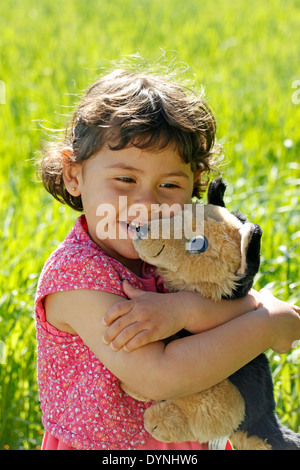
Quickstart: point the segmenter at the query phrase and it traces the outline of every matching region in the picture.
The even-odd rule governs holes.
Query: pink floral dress
[[[135,449],[207,449],[206,445],[202,446],[197,443],[166,444],[155,440],[145,430],[143,424],[143,412],[152,403],[145,403],[134,399],[123,392],[119,385],[119,380],[101,362],[85,344],[79,336],[60,331],[46,321],[43,301],[47,295],[54,292],[78,289],[92,289],[110,292],[126,298],[122,288],[122,280],[127,279],[132,285],[146,290],[164,292],[163,282],[155,273],[155,268],[145,264],[142,278],[138,277],[94,243],[88,234],[85,216],[81,215],[76,221],[75,226],[46,262],[40,276],[36,295],[35,306],[38,353],[38,383],[43,425],[45,432],[42,449],[130,450]]]

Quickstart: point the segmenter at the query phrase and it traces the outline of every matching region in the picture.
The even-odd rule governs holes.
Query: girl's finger
[[[103,343],[108,344],[115,340],[116,337],[121,334],[124,330],[128,328],[132,325],[134,325],[138,323],[136,318],[134,312],[132,313],[129,312],[125,315],[121,316],[114,321],[107,329],[104,333],[103,336]]]
[[[127,296],[128,298],[133,299],[145,293],[146,292],[142,290],[133,286],[126,280],[124,280],[122,284],[124,292]]]
[[[127,342],[123,348],[125,352],[130,352],[139,348],[146,345],[147,344],[154,341],[152,338],[151,331],[149,330],[142,330],[142,331],[135,335],[131,340]]]
[[[118,302],[111,307],[102,318],[102,323],[107,326],[114,322],[116,320],[120,317],[128,313],[132,310],[134,304],[132,302],[128,301],[121,301],[123,302]]]
[[[129,325],[129,326],[120,332],[110,344],[110,348],[114,351],[117,351],[124,347],[124,349],[126,352],[125,346],[126,344],[131,342],[135,337],[141,333],[141,329],[142,327],[137,321],[137,323]]]

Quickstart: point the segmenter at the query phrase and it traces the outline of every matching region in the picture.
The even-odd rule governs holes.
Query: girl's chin
[[[127,247],[123,249],[121,248],[119,252],[120,255],[126,257],[124,258],[135,259],[140,259],[139,255],[131,243],[131,247],[130,245],[127,249]]]
[[[124,258],[133,259],[139,259],[139,255],[135,249],[133,243],[131,239],[125,240],[112,240],[114,241],[106,240],[101,240],[101,243],[98,243],[108,254],[116,259]]]

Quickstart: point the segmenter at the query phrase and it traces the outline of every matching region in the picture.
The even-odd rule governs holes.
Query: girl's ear
[[[201,170],[197,171],[195,174],[194,183],[198,180],[201,174]]]
[[[66,188],[70,195],[77,197],[81,195],[80,187],[81,165],[73,162],[72,157],[73,153],[71,148],[68,147],[63,150],[61,155],[63,168],[63,180]]]

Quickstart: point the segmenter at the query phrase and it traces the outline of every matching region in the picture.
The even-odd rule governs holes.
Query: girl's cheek
[[[96,225],[96,233],[97,237],[101,240],[110,239],[117,239],[118,233],[118,228],[116,222],[116,216],[115,211],[111,208],[107,208],[105,211],[105,207],[99,207],[98,210],[97,216],[100,216],[100,220],[99,218]]]

